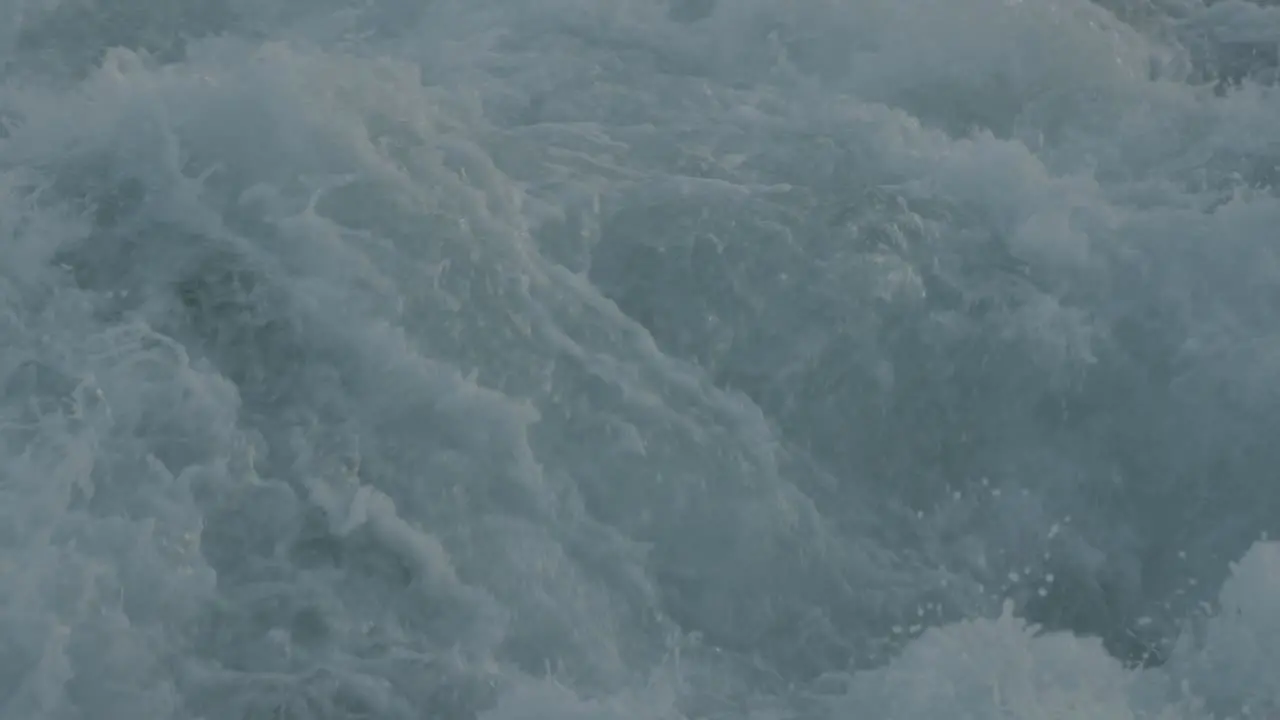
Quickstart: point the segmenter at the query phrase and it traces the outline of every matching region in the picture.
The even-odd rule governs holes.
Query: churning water
[[[1265,540],[1280,527],[1280,94],[1274,86],[1280,7],[1231,0],[325,0],[0,0],[0,716],[7,720],[465,719],[1088,720],[1275,717],[1280,711],[1280,545]]]

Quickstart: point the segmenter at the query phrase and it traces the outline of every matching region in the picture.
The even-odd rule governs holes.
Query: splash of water
[[[1253,717],[1280,707],[1269,673],[1280,647],[1275,533],[1276,311],[1280,96],[1273,89],[1280,8],[1240,1],[744,0],[243,2],[0,1],[0,718],[620,718]]]

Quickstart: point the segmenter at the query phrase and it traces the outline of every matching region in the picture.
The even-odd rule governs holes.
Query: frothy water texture
[[[1280,543],[1280,441],[1280,95],[1275,85],[1280,6],[1226,0],[0,0],[0,718],[16,720],[464,719],[1080,720],[1280,718]]]

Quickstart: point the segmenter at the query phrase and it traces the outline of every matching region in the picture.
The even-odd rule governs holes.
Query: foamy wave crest
[[[1235,1],[756,0],[186,2],[0,0],[0,718],[935,718],[1244,718],[1275,712],[1276,554],[1276,421],[1280,129],[1273,8]]]

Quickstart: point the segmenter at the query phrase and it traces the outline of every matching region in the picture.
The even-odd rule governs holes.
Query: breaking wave
[[[1280,95],[1275,88],[1280,7],[1233,0],[610,0],[0,0],[0,718],[694,719],[1241,718],[1280,713],[1280,544],[1266,540],[1280,529],[1280,392]]]

